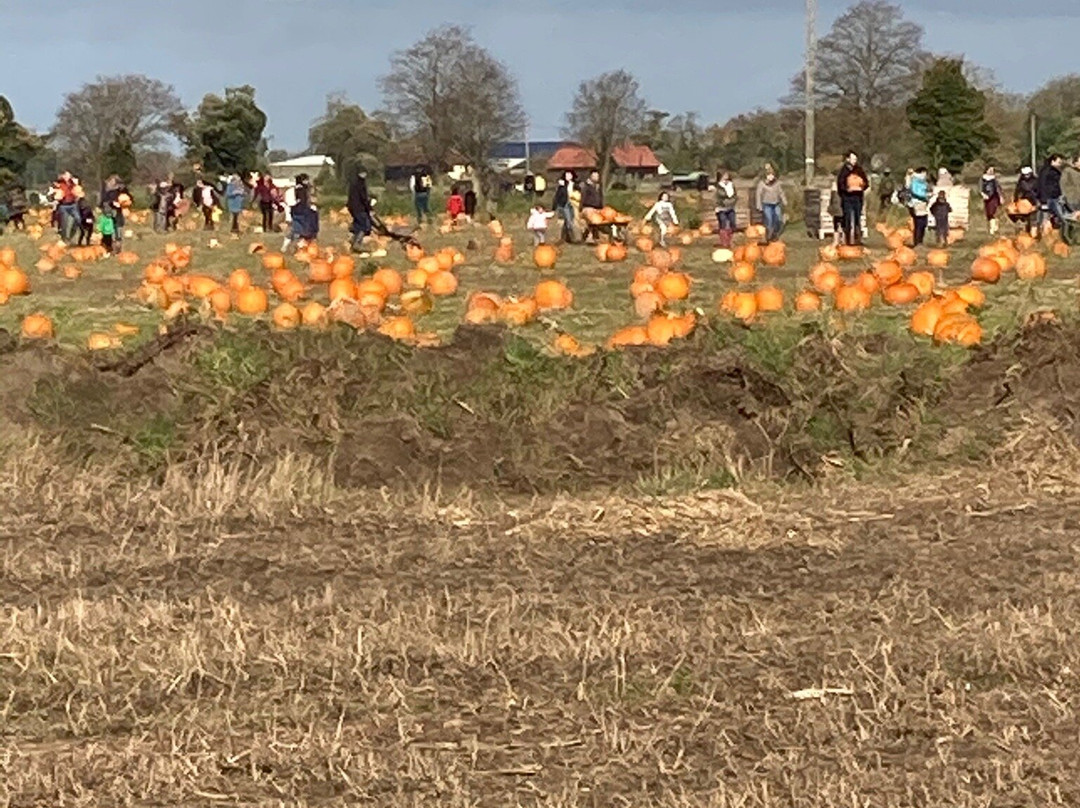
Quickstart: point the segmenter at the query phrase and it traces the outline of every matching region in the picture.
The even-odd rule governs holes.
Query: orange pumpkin
[[[926,298],[933,294],[936,283],[936,278],[930,271],[918,271],[910,274],[907,278],[907,282],[915,286],[918,290],[920,297]]]
[[[262,255],[261,263],[264,268],[271,272],[284,268],[285,264],[285,258],[281,253],[269,252]]]
[[[661,313],[657,313],[650,317],[646,325],[646,333],[650,344],[657,346],[665,346],[676,338],[676,327],[673,318]]]
[[[296,328],[301,322],[301,315],[298,309],[292,303],[284,302],[274,308],[272,315],[272,319],[275,326],[282,330],[291,330]]]
[[[252,279],[249,273],[244,269],[236,269],[230,274],[228,282],[229,287],[233,292],[238,292],[250,287],[252,284]]]
[[[662,271],[668,270],[674,264],[671,254],[668,250],[661,248],[657,248],[648,254],[648,264],[653,267]]]
[[[870,271],[864,271],[856,277],[855,284],[862,288],[870,295],[876,294],[880,290],[881,286],[876,275]]]
[[[538,309],[535,299],[528,297],[521,298],[511,298],[504,301],[500,307],[499,316],[506,323],[517,326],[523,326],[535,319]]]
[[[844,312],[853,312],[867,310],[871,304],[871,296],[861,287],[854,285],[845,285],[837,289],[835,295],[835,306],[837,310]]]
[[[924,336],[933,337],[937,323],[942,315],[942,304],[939,299],[933,298],[924,302],[913,312],[910,322],[910,328],[913,333]]]
[[[222,317],[230,311],[232,305],[230,291],[219,286],[208,295],[208,300],[210,304],[211,308],[218,317]]]
[[[352,277],[355,269],[355,263],[352,257],[347,255],[341,255],[334,259],[330,267],[332,278]],[[322,282],[330,282],[328,281],[319,281]]]
[[[755,267],[752,263],[745,261],[739,261],[731,266],[729,272],[732,279],[739,283],[752,283],[756,275],[756,271]]]
[[[974,280],[992,284],[998,282],[1001,275],[1002,269],[998,261],[987,257],[979,257],[974,260],[971,270],[971,278]]]
[[[21,335],[27,339],[51,339],[54,335],[54,328],[52,320],[46,315],[39,313],[33,313],[24,318],[21,325]]]
[[[653,250],[655,246],[653,240],[645,236],[642,236],[637,239],[635,243],[636,248],[642,253],[647,254]]]
[[[1032,280],[1044,277],[1046,274],[1046,265],[1044,257],[1037,253],[1031,252],[1021,254],[1017,260],[1016,265],[1017,277],[1023,280]]]
[[[316,259],[308,263],[308,278],[310,283],[317,284],[330,283],[336,276],[332,264],[322,259]]]
[[[322,327],[326,325],[328,321],[328,317],[326,309],[323,305],[315,301],[311,301],[304,306],[301,310],[301,321],[303,325],[310,327]]]
[[[855,245],[845,245],[838,246],[837,253],[838,257],[842,260],[856,260],[865,256],[865,248]]]
[[[386,291],[387,295],[397,295],[401,293],[403,283],[401,275],[395,270],[391,268],[379,268],[372,274],[372,279],[380,284]]]
[[[265,313],[268,307],[268,297],[266,291],[260,287],[251,286],[236,292],[235,306],[238,312],[247,315],[255,315]]]
[[[14,267],[17,260],[15,250],[9,246],[0,248],[0,267]]]
[[[879,283],[880,287],[885,288],[902,280],[903,276],[903,271],[900,263],[896,260],[886,259],[875,264],[873,271]]]
[[[448,296],[452,295],[457,291],[458,285],[458,280],[454,272],[441,270],[427,277],[427,287],[434,296]]]
[[[822,294],[828,294],[833,292],[842,285],[842,277],[836,267],[829,263],[824,262],[815,265],[811,270],[809,276],[811,283],[818,292]]]
[[[895,283],[882,290],[882,297],[885,302],[891,305],[906,305],[911,303],[918,299],[920,295],[919,290],[915,285],[908,282]]]
[[[0,291],[9,296],[24,295],[30,293],[30,284],[27,276],[22,270],[15,268],[6,268],[0,271]]]
[[[336,279],[329,284],[328,295],[331,302],[340,299],[356,299],[357,293],[355,282],[349,277],[345,277]]]
[[[762,259],[765,264],[771,266],[783,266],[786,262],[786,245],[782,242],[777,241],[767,244],[762,251]]]
[[[649,341],[649,336],[645,326],[629,326],[619,330],[612,335],[608,342],[608,347],[613,349],[617,348],[648,345]]]
[[[664,297],[656,291],[648,291],[634,297],[634,307],[636,314],[640,317],[645,318],[662,309],[665,303]]]
[[[407,271],[405,281],[407,286],[419,289],[427,287],[429,273],[423,269],[416,267]]]
[[[660,276],[656,283],[656,291],[667,301],[686,299],[689,295],[691,284],[691,277],[685,273],[669,272]]]
[[[819,311],[823,305],[820,296],[813,291],[803,290],[796,296],[795,303],[795,309],[799,312],[808,312]]]
[[[560,281],[554,280],[544,280],[537,284],[533,296],[540,311],[566,309],[572,305],[573,295],[570,289]]]
[[[386,319],[379,327],[379,333],[389,337],[395,340],[408,340],[413,339],[416,335],[415,326],[411,318],[404,316],[394,316]]]
[[[783,308],[783,292],[774,286],[765,286],[756,291],[756,305],[757,311],[764,312],[770,312],[781,311]]]
[[[985,295],[982,290],[972,284],[967,284],[954,289],[955,295],[969,307],[975,308],[979,308],[983,306],[985,302]]]
[[[533,260],[536,267],[544,270],[553,268],[557,260],[558,254],[554,246],[547,244],[541,244],[534,249],[533,256]]]
[[[949,263],[950,255],[948,251],[943,249],[931,249],[927,255],[927,262],[929,266],[936,268],[943,268],[947,267]]]

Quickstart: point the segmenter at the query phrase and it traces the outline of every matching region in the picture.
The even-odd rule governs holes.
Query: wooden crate
[[[931,196],[931,203],[936,198],[938,190],[944,190],[950,205],[952,209],[949,216],[949,225],[951,229],[968,229],[970,222],[970,201],[971,189],[965,186],[956,185],[941,189],[935,189]]]
[[[805,223],[808,235],[813,238],[820,240],[833,237],[835,231],[833,218],[828,211],[831,195],[837,193],[836,188],[809,188],[804,191],[804,201]],[[866,206],[864,202],[861,220],[862,235],[865,240],[868,236]]]

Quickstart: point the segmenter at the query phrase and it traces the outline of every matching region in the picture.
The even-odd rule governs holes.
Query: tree
[[[177,129],[187,148],[187,158],[202,166],[204,171],[211,174],[244,173],[258,168],[262,163],[267,147],[263,134],[268,118],[255,101],[255,89],[249,85],[226,88],[224,97],[213,94],[206,95],[193,115],[177,120]]]
[[[1043,157],[1054,151],[1072,154],[1078,147],[1076,133],[1080,126],[1080,74],[1073,74],[1051,80],[1031,96],[1028,105],[1028,113],[1037,116],[1037,153]],[[1026,153],[1030,153],[1030,133],[1027,129],[1024,139]]]
[[[638,80],[625,70],[615,70],[582,82],[573,100],[571,110],[567,113],[565,131],[567,135],[596,153],[602,178],[605,184],[610,173],[611,157],[614,148],[627,141],[645,127],[647,106],[641,96]]]
[[[922,86],[907,108],[909,124],[922,140],[932,165],[946,167],[955,173],[981,154],[987,146],[995,142],[996,135],[985,119],[986,95],[966,80],[962,59],[940,58],[935,61],[923,76]]]
[[[153,148],[162,144],[171,130],[173,121],[182,111],[181,102],[171,86],[142,75],[120,75],[116,76],[102,76],[65,97],[52,130],[54,142],[61,154],[84,179],[100,181],[105,175],[104,156],[118,131],[125,132],[135,150]]]
[[[133,179],[137,163],[135,151],[131,140],[127,132],[121,129],[116,132],[103,154],[101,167],[104,178],[114,174],[129,182]]]
[[[490,150],[500,141],[514,136],[523,130],[524,118],[516,82],[506,67],[475,42],[469,32],[461,27],[451,25],[435,29],[411,47],[392,56],[390,71],[379,80],[384,98],[385,116],[397,133],[417,139],[426,156],[437,164],[446,165],[452,153],[457,152],[472,164],[479,174],[482,186],[488,178]]]
[[[0,94],[0,188],[22,177],[31,161],[42,151],[43,144],[39,138],[17,122],[11,105],[5,97]]]
[[[837,107],[844,111],[850,147],[870,155],[888,145],[894,135],[893,126],[902,115],[889,119],[889,111],[901,111],[914,94],[928,55],[922,48],[923,27],[905,19],[900,6],[883,0],[863,0],[850,8],[835,21],[829,33],[818,42],[815,75],[815,100],[819,107]],[[804,99],[805,73],[801,72],[792,79],[792,93],[783,101],[790,106],[801,107]]]
[[[381,163],[391,137],[389,125],[366,114],[360,106],[349,103],[343,95],[328,96],[326,112],[309,129],[309,145],[313,152],[330,156],[335,161],[335,173],[340,180],[350,177],[357,166],[362,164],[369,169]]]

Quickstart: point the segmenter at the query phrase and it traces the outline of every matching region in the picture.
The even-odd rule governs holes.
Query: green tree
[[[644,128],[648,122],[647,105],[640,94],[640,85],[632,74],[622,69],[605,73],[581,83],[573,100],[571,109],[566,115],[565,133],[582,145],[594,150],[597,156],[601,176],[606,184],[610,173],[612,151]]]
[[[333,95],[327,98],[327,108],[325,114],[312,125],[309,131],[309,145],[312,152],[329,156],[335,161],[335,174],[340,179],[346,179],[351,176],[358,165],[362,165],[370,171],[374,171],[382,162],[391,137],[389,125],[366,114],[360,106],[350,103],[343,95]]]
[[[224,97],[214,94],[206,95],[193,115],[176,120],[177,132],[186,146],[187,157],[211,174],[242,173],[253,170],[262,165],[267,146],[263,135],[267,120],[265,113],[257,106],[254,89],[249,84],[241,87],[226,88]]]
[[[955,173],[982,154],[986,148],[996,142],[996,135],[986,120],[986,95],[971,84],[965,75],[963,61],[959,59],[939,58],[925,72],[920,90],[907,106],[909,124],[921,138],[927,156],[935,166],[945,166]]]
[[[16,122],[12,107],[6,98],[0,94],[0,189],[11,182],[23,177],[28,165],[42,149],[43,145],[40,139],[24,127]]]
[[[116,132],[103,153],[101,162],[103,178],[114,174],[129,182],[133,179],[137,165],[137,160],[133,143],[128,133],[121,129]]]
[[[1037,120],[1036,151],[1042,157],[1055,151],[1070,154],[1078,148],[1076,135],[1080,125],[1080,73],[1052,79],[1030,97],[1027,112],[1035,115]],[[1025,116],[1025,133],[1023,141],[1025,148],[1024,160],[1030,159],[1030,130]]]

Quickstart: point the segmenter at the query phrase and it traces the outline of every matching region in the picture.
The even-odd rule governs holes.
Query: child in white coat
[[[653,205],[645,216],[643,221],[647,224],[650,219],[655,221],[660,234],[659,243],[661,247],[666,247],[666,237],[673,224],[677,226],[679,222],[673,205],[667,192],[661,192],[657,202]]]
[[[531,209],[527,223],[527,230],[532,233],[534,246],[546,243],[546,234],[549,220],[555,216],[554,212],[546,211],[542,205],[538,204]]]

